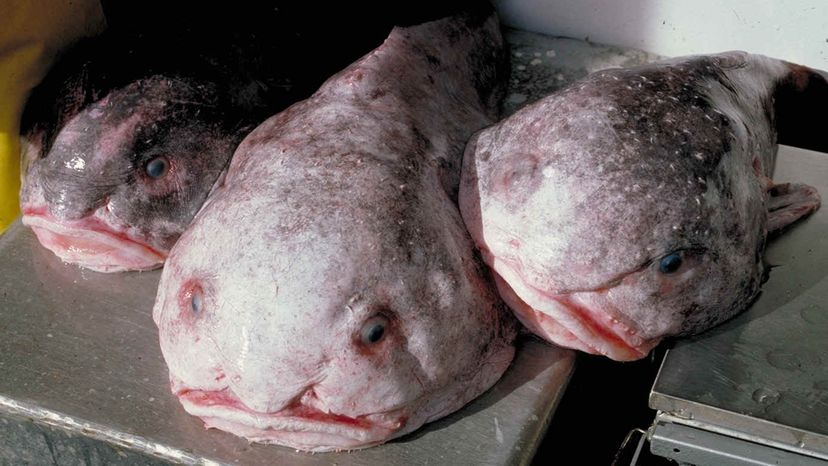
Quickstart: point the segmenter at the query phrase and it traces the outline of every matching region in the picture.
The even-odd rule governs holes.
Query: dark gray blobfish
[[[243,137],[258,124],[293,102],[310,95],[323,80],[380,42],[391,26],[363,20],[357,33],[349,33],[349,41],[340,41],[345,25],[320,30],[321,25],[310,22],[318,15],[290,6],[280,9],[267,4],[241,6],[228,12],[226,6],[198,5],[146,5],[140,7],[165,12],[161,24],[151,18],[135,24],[115,14],[109,29],[103,36],[81,42],[61,60],[32,95],[24,115],[23,138],[26,146],[21,201],[24,223],[33,229],[40,242],[63,260],[102,272],[152,269],[162,264],[169,250],[202,205]]]
[[[327,81],[312,97],[267,120],[247,136],[237,149],[225,180],[173,248],[162,275],[154,313],[174,391],[187,411],[214,427],[257,441],[314,451],[363,448],[400,436],[460,408],[494,384],[508,367],[514,353],[515,322],[498,298],[464,226],[455,202],[463,148],[473,132],[493,122],[501,95],[505,55],[496,17],[489,10],[393,30],[381,46]]]
[[[814,188],[796,184],[773,184],[771,177],[778,142],[826,151],[824,110],[828,97],[825,74],[768,57],[734,52],[717,55],[686,57],[634,68],[600,71],[522,110],[473,136],[466,150],[460,192],[460,208],[466,224],[487,263],[496,271],[499,291],[520,319],[535,333],[556,344],[624,361],[642,358],[665,336],[694,334],[709,328],[745,309],[758,294],[767,272],[762,259],[768,233],[777,231],[816,210],[821,202]]]

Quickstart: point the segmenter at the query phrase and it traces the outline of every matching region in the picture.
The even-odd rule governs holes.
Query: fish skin
[[[102,272],[159,268],[172,246],[224,173],[235,148],[247,133],[273,113],[309,95],[327,77],[377,45],[392,27],[387,22],[362,20],[348,42],[330,40],[341,35],[346,25],[317,30],[310,11],[290,6],[275,10],[271,4],[251,5],[229,12],[217,6],[176,4],[141,4],[144,14],[165,10],[164,21],[130,21],[130,5],[110,3],[106,9],[111,28],[101,36],[84,40],[67,52],[29,99],[22,121],[24,156],[21,201],[23,223],[32,227],[43,245],[68,262]],[[159,179],[148,176],[147,165],[157,157],[165,157],[170,169]]]
[[[69,252],[57,246],[45,243],[40,228],[55,232],[61,227],[72,228],[67,238],[83,238],[91,232],[106,232],[113,236],[123,236],[158,253],[136,263],[114,256],[108,262],[98,254],[82,255],[68,261],[99,271],[141,270],[161,266],[167,252],[200,207],[214,183],[225,168],[244,131],[226,118],[218,94],[220,87],[192,79],[157,75],[135,81],[111,92],[86,106],[62,126],[47,150],[34,134],[30,134],[27,156],[27,170],[21,190],[21,204],[24,224],[32,226],[43,244],[67,260]],[[169,165],[167,174],[157,180],[146,174],[146,164],[157,157],[164,157]]]
[[[496,119],[505,77],[505,54],[496,16],[488,9],[394,30],[381,46],[328,80],[313,96],[262,123],[239,145],[225,179],[172,250],[161,279],[153,314],[174,392],[187,411],[202,418],[206,424],[257,441],[311,451],[358,449],[382,443],[456,410],[497,382],[513,358],[516,323],[499,298],[462,222],[455,202],[463,146],[470,135]],[[365,338],[379,321],[385,331],[376,343]]]
[[[828,100],[824,73],[766,57],[737,52],[716,55],[684,57],[638,67],[599,71],[475,134],[466,149],[459,199],[462,216],[486,263],[494,269],[500,293],[525,325],[553,343],[620,360],[642,359],[663,337],[699,333],[744,310],[757,296],[768,271],[762,259],[768,232],[778,231],[820,207],[817,190],[803,185],[775,184],[770,180],[778,142],[825,150],[826,140],[809,131],[798,130],[805,106],[822,109]],[[676,271],[661,272],[662,260],[676,252],[682,263]]]

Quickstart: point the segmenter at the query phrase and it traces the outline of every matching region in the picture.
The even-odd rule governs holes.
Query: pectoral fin
[[[770,196],[768,203],[768,220],[767,229],[769,233],[774,233],[779,231],[810,214],[820,207],[821,201],[820,196],[816,189],[808,185],[793,183],[785,183],[772,186],[769,190]]]

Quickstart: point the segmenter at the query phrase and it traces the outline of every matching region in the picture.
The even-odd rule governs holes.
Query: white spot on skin
[[[556,54],[555,50],[549,50],[546,52],[546,56],[551,58],[556,56]]]
[[[524,65],[518,65],[517,68],[519,70],[525,70],[526,68],[526,66]]]
[[[543,62],[539,59],[533,59],[530,63],[530,65],[534,66],[542,63]]]
[[[504,443],[504,437],[502,432],[500,428],[498,418],[494,418],[495,431],[495,435],[497,442],[501,444]]]
[[[82,157],[75,156],[70,160],[65,163],[66,168],[78,171],[85,169],[85,161]]]
[[[241,338],[242,340],[241,349],[238,356],[236,364],[237,367],[243,370],[248,359],[248,355],[250,351],[250,340],[247,327],[241,327]]]

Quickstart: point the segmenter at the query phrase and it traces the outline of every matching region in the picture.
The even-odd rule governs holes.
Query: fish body
[[[528,328],[553,343],[620,360],[643,358],[665,336],[696,334],[725,320],[747,307],[756,298],[767,271],[762,259],[767,236],[815,210],[821,201],[813,187],[774,183],[770,180],[778,142],[825,150],[828,142],[817,129],[825,121],[815,117],[828,100],[825,73],[762,56],[733,52],[716,55],[684,57],[643,66],[597,72],[521,110],[501,122],[474,135],[466,150],[459,199],[463,219],[487,263],[496,271],[499,292]]]
[[[257,441],[313,451],[365,448],[404,434],[460,408],[498,380],[513,358],[514,322],[498,297],[464,227],[455,202],[463,148],[470,134],[495,120],[501,95],[505,56],[496,16],[487,10],[394,29],[382,45],[328,80],[314,95],[264,122],[240,143],[225,179],[172,250],[161,279],[154,314],[174,391],[187,411],[214,427]]]
[[[66,54],[33,93],[24,114],[22,132],[25,149],[21,198],[22,222],[32,228],[41,243],[65,261],[101,272],[153,269],[161,265],[175,241],[191,221],[227,167],[234,150],[247,133],[269,116],[308,95],[326,78],[381,42],[391,25],[364,20],[349,41],[332,42],[343,33],[344,25],[321,30],[311,22],[312,13],[292,6],[281,10],[268,5],[248,5],[228,13],[225,8],[184,4],[141,4],[141,11],[155,13],[139,21],[130,21],[133,5],[107,4],[110,29],[101,36],[83,41]],[[160,9],[168,9],[162,20],[155,16]]]

